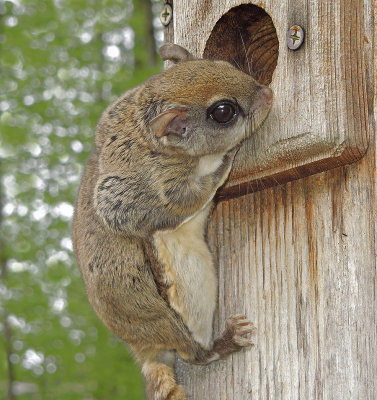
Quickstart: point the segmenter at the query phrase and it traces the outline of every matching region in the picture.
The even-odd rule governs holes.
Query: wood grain
[[[226,317],[234,313],[245,313],[257,326],[254,348],[207,367],[190,366],[181,362],[178,366],[178,375],[190,394],[190,399],[202,399],[208,396],[221,400],[264,399],[324,399],[341,400],[348,399],[373,400],[377,398],[377,349],[376,326],[377,317],[376,284],[375,208],[376,204],[374,161],[373,151],[360,164],[344,167],[219,204],[213,216],[209,235],[219,266],[219,306],[215,329],[217,335],[223,329]]]
[[[215,334],[221,333],[228,315],[235,313],[245,313],[256,325],[255,347],[206,367],[191,366],[181,361],[177,364],[178,377],[188,391],[190,400],[212,399],[221,400],[377,400],[377,329],[376,200],[377,196],[376,155],[376,27],[371,19],[376,13],[377,4],[370,1],[287,1],[264,1],[263,6],[273,18],[279,39],[279,61],[273,76],[272,85],[277,97],[274,110],[261,135],[272,135],[263,142],[256,137],[249,145],[257,156],[254,167],[240,155],[234,176],[240,176],[243,165],[249,172],[248,179],[254,186],[243,183],[242,193],[253,190],[260,191],[220,202],[212,215],[208,236],[218,267],[219,282],[218,307],[215,323]],[[222,0],[200,2],[204,15],[199,22],[192,17],[201,10],[197,1],[177,0],[174,5],[178,17],[175,21],[174,34],[179,43],[201,54],[209,34],[208,29],[230,8],[238,2]],[[287,26],[296,22],[306,27],[308,36],[304,52],[291,54],[282,49],[281,37]],[[304,178],[308,174],[354,160],[366,150],[367,134],[371,135],[368,153],[360,161]],[[287,101],[296,98],[295,113],[279,115]],[[273,147],[277,143],[285,148],[280,159],[268,152],[268,144]],[[292,63],[297,63],[298,80],[293,80]],[[317,63],[310,54],[319,50]],[[279,175],[285,184],[275,184]],[[292,86],[285,85],[283,79],[290,79]],[[345,144],[334,151],[334,143]],[[259,161],[263,170],[256,173]]]
[[[279,43],[277,64],[272,76],[271,86],[275,96],[273,108],[264,126],[250,139],[245,142],[237,156],[231,176],[221,193],[222,198],[232,197],[302,177],[359,160],[365,153],[369,144],[367,91],[365,58],[370,42],[365,32],[372,23],[372,13],[365,11],[371,9],[372,0],[305,1],[301,0],[268,0],[252,3],[260,7],[272,18]],[[245,2],[241,0],[181,0],[174,3],[173,36],[175,42],[186,47],[198,57],[205,56],[223,58],[244,68],[249,63],[253,64],[253,59],[242,62],[246,53],[255,55],[255,71],[251,73],[264,82],[270,82],[276,53],[275,45],[268,46],[272,36],[270,28],[265,31],[265,52],[270,55],[271,63],[255,50],[264,43],[259,36],[264,30],[254,29],[259,22],[249,18],[250,25],[245,27],[244,6],[239,8],[239,39],[235,33],[236,15],[228,19],[229,36],[234,43],[233,52],[229,41],[224,41],[224,47],[220,46],[224,30],[216,27],[217,22],[235,12],[233,8]],[[307,31],[304,45],[297,51],[290,51],[286,45],[286,32],[292,24],[300,24]],[[237,57],[234,52],[242,53]]]

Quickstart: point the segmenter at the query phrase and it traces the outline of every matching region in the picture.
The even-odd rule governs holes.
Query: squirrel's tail
[[[162,351],[157,356],[142,360],[138,360],[142,367],[142,372],[146,381],[146,386],[147,396],[149,400],[187,400],[187,398],[183,387],[177,384],[174,371],[174,364],[175,356],[173,351]]]

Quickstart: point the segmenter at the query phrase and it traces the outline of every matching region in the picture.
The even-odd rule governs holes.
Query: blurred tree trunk
[[[153,67],[157,65],[156,44],[153,25],[153,15],[152,4],[150,0],[141,0],[140,2],[136,1],[133,2],[134,8],[130,22],[130,25],[134,31],[135,35],[135,44],[134,48],[135,64],[135,68],[136,72],[146,66],[154,68]]]
[[[152,5],[151,0],[141,0],[142,5],[144,9],[146,20],[145,27],[146,25],[146,42],[147,48],[146,48],[148,55],[148,62],[149,66],[153,67],[157,65],[156,42],[155,42],[153,22],[153,16]]]
[[[2,317],[3,321],[3,326],[4,344],[8,376],[6,400],[14,400],[15,398],[13,392],[14,372],[13,365],[10,360],[11,352],[12,333],[8,318],[8,312],[6,306],[4,305]],[[5,241],[2,228],[3,226],[3,211],[4,201],[2,187],[2,165],[0,160],[0,273],[1,281],[5,286],[6,278],[6,262],[5,245]],[[3,34],[2,23],[3,21],[0,14],[0,34]],[[2,49],[0,45],[0,55],[2,51]]]
[[[4,339],[4,343],[8,376],[8,386],[7,391],[6,400],[11,400],[15,399],[12,391],[14,379],[14,374],[13,365],[10,360],[11,352],[12,333],[8,318],[8,313],[6,308],[4,305],[3,313]],[[2,214],[4,198],[3,197],[1,174],[1,163],[0,166],[0,269],[1,279],[4,285],[6,280],[6,262],[5,245],[5,241],[4,237],[2,233],[3,217],[3,212]]]

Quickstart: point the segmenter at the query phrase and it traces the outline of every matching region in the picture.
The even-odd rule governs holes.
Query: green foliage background
[[[89,306],[82,281],[72,253],[71,222],[74,201],[83,167],[92,147],[94,127],[102,111],[115,97],[161,69],[161,65],[149,65],[145,1],[129,0],[0,0],[0,130],[0,177],[2,185],[1,262],[3,267],[0,287],[0,398],[68,400],[115,399],[137,400],[144,398],[142,379],[123,343],[105,328]],[[154,18],[156,42],[161,41],[163,31]],[[151,1],[155,17],[162,8],[162,1]],[[12,393],[8,393],[9,380],[12,385]],[[11,356],[9,369],[6,356]]]

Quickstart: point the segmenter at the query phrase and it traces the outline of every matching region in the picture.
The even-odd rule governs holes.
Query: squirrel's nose
[[[260,85],[256,92],[254,100],[251,109],[252,112],[257,113],[263,111],[267,111],[271,108],[273,100],[273,94],[272,90],[268,87],[263,85]]]
[[[273,93],[271,89],[269,87],[265,86],[261,86],[261,89],[260,89],[258,94],[261,100],[267,107],[271,107],[273,100]]]

